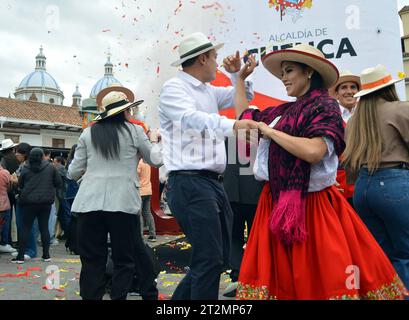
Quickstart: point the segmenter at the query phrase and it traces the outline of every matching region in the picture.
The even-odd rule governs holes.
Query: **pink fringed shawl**
[[[273,203],[273,209],[269,221],[270,230],[284,243],[288,245],[306,240],[305,216],[306,204],[309,182],[311,165],[305,161],[295,157],[273,141],[270,144],[268,165],[269,169],[269,182]],[[318,137],[326,137],[332,139],[338,157],[345,149],[343,123],[338,102],[329,96],[327,89],[315,89],[300,98],[295,102],[288,103],[275,107],[269,108],[261,112],[257,110],[247,110],[241,115],[240,119],[251,119],[264,122],[269,125],[276,117],[282,116],[275,128],[292,136],[309,138]]]

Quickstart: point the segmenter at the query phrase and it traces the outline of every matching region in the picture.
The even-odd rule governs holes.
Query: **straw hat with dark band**
[[[135,107],[143,103],[145,101],[141,100],[134,102],[135,97],[131,90],[123,87],[109,87],[103,90],[98,94],[97,99],[97,107],[100,114],[93,121],[99,121],[118,114],[130,108]]]
[[[299,44],[292,48],[273,52],[265,56],[262,60],[264,67],[271,73],[278,78],[281,79],[282,71],[282,63],[285,61],[289,61],[301,63],[309,66],[321,75],[325,87],[329,88],[337,82],[339,75],[338,69],[335,65],[325,58],[324,54],[319,50],[309,45],[303,44]]]
[[[191,59],[201,54],[209,51],[213,49],[217,50],[221,48],[225,44],[219,44],[215,45],[209,41],[209,39],[202,33],[198,32],[192,34],[188,36],[180,43],[179,48],[179,53],[180,59],[171,64],[172,66],[177,67],[186,61]]]

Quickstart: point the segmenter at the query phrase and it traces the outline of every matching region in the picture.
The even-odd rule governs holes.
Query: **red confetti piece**
[[[64,289],[59,288],[61,289],[51,289],[47,288],[47,287],[45,284],[42,288],[42,289],[47,290],[55,290],[60,292],[64,292]]]
[[[125,63],[125,67],[128,68],[129,67],[128,63]]]
[[[159,74],[160,72],[160,66],[158,66],[157,69],[156,73]]]
[[[109,29],[105,29],[101,31],[105,33],[106,32],[111,32],[111,30]]]
[[[6,273],[8,274],[0,274],[0,277],[8,277],[12,278],[17,277],[29,277],[32,270],[33,271],[41,271],[41,268],[37,267],[32,267],[34,268],[28,268],[26,272],[14,274]]]

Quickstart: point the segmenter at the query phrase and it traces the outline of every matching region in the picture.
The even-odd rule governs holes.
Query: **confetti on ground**
[[[106,29],[101,31],[105,33],[106,32],[111,32],[111,30],[110,29]]]
[[[0,292],[6,291],[5,290],[5,288],[0,288]]]
[[[68,285],[68,283],[64,283],[66,284],[60,285],[60,289],[63,289],[67,287]]]
[[[28,268],[27,271],[18,273],[16,274],[7,273],[5,274],[0,274],[0,277],[18,278],[19,277],[29,277],[32,270],[33,271],[41,271],[41,268],[37,267],[32,267],[34,268]]]
[[[64,292],[64,289],[58,288],[60,289],[49,288],[45,285],[41,287],[43,288],[41,289],[48,290],[55,290],[60,292]]]
[[[75,264],[79,263],[78,264],[80,263],[80,259],[67,259],[63,261],[65,262],[63,263],[70,263]]]
[[[158,299],[161,300],[170,300],[172,296],[170,295],[163,294],[159,294]]]
[[[177,282],[171,281],[166,281],[162,283],[163,287],[169,287],[177,284]]]

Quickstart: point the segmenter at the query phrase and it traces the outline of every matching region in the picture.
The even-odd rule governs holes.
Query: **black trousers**
[[[231,202],[230,204],[234,215],[233,219],[232,240],[232,247],[231,251],[230,264],[231,270],[230,276],[233,282],[238,281],[239,273],[242,259],[244,251],[243,247],[245,243],[244,234],[245,228],[245,224],[247,221],[248,231],[249,236],[253,222],[255,214],[257,208],[257,204],[246,204]]]
[[[108,255],[108,247],[107,238],[109,232],[112,251],[112,257],[114,268],[112,279],[111,296],[111,300],[125,300],[130,289],[136,268],[136,263],[140,264],[140,269],[142,274],[141,293],[143,299],[157,299],[157,290],[155,295],[149,290],[154,282],[156,276],[154,272],[153,264],[146,250],[140,231],[140,221],[138,215],[118,212],[108,212],[98,211],[98,212],[79,213],[77,222],[78,242],[78,249],[82,265],[80,277],[80,295],[85,300],[101,300],[105,293],[105,274]],[[144,294],[149,291],[151,295]]]
[[[192,246],[192,257],[189,271],[176,289],[172,297],[173,300],[218,300],[220,277],[224,266],[228,266],[230,251],[232,222],[233,214],[222,183],[216,180],[199,176],[169,175],[167,196],[169,207]]]
[[[49,258],[50,236],[48,227],[48,223],[51,209],[51,205],[21,205],[22,215],[22,233],[20,239],[18,239],[19,243],[18,256],[16,257],[20,260],[24,260],[24,255],[26,248],[28,239],[30,235],[33,225],[35,219],[37,218],[40,232],[43,251],[42,258]]]

